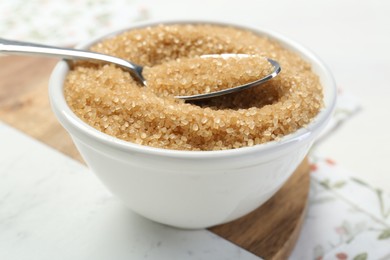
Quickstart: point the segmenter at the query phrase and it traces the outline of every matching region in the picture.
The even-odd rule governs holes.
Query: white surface
[[[127,209],[107,192],[85,166],[80,164],[1,123],[0,125],[0,260],[47,260],[92,259],[97,260],[148,259],[164,260],[183,259],[260,259],[206,230],[188,231],[171,228],[145,219]]]
[[[107,188],[130,208],[141,215],[158,222],[181,228],[206,228],[231,221],[247,214],[260,206],[273,196],[291,175],[307,154],[311,146],[330,120],[335,104],[336,87],[332,77],[322,63],[306,49],[287,38],[272,32],[253,29],[255,33],[277,40],[286,47],[298,53],[308,61],[319,76],[324,89],[324,107],[309,125],[275,142],[237,149],[220,151],[177,151],[138,145],[111,137],[89,126],[73,113],[66,102],[63,93],[63,81],[69,70],[66,61],[58,64],[50,78],[49,95],[53,110],[61,124],[66,128],[87,164]],[[156,25],[147,23],[143,27]]]

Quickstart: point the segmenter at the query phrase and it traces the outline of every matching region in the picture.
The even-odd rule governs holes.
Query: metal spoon
[[[0,53],[9,54],[34,55],[43,56],[62,58],[68,60],[86,60],[90,61],[112,63],[130,72],[133,77],[143,85],[147,87],[147,83],[142,74],[143,68],[142,66],[126,60],[112,56],[90,51],[50,46],[26,42],[8,40],[0,38]],[[277,76],[282,69],[277,61],[267,58],[273,67],[273,71],[265,77],[252,82],[231,88],[226,89],[209,93],[186,96],[175,96],[175,98],[186,100],[201,100],[233,93],[257,86]],[[248,54],[207,54],[200,57],[209,58],[218,58],[220,57],[226,59],[232,57],[248,57]]]

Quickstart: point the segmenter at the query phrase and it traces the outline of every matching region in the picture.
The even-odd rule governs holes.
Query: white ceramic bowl
[[[67,63],[62,61],[55,67],[50,80],[50,98],[53,110],[63,126],[70,134],[74,142],[88,165],[110,191],[126,204],[130,209],[154,221],[182,228],[204,228],[234,220],[254,210],[268,200],[283,185],[303,159],[314,141],[329,120],[335,104],[336,88],[331,74],[324,64],[311,52],[297,43],[277,33],[258,28],[205,21],[171,21],[164,24],[181,23],[207,23],[232,26],[251,30],[260,35],[265,35],[278,41],[287,48],[299,53],[303,58],[311,63],[313,69],[320,77],[324,90],[325,106],[312,123],[296,132],[276,141],[250,147],[220,151],[180,151],[154,148],[123,141],[96,130],[79,119],[68,107],[63,94],[63,83],[69,69]],[[78,47],[85,48],[102,39],[102,36]],[[144,23],[127,29],[150,26],[158,23]]]

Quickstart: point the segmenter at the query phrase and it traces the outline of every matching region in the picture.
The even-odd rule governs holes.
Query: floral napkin
[[[143,5],[141,0],[117,0],[113,1],[107,0],[58,0],[54,1],[40,0],[27,1],[23,0],[2,0],[0,3],[0,37],[16,40],[36,42],[62,46],[71,46],[96,36],[102,35],[127,26],[136,21],[145,20],[148,16],[148,11]]]
[[[390,259],[390,195],[374,187],[355,177],[351,172],[329,159],[312,156],[311,185],[309,199],[309,207],[299,240],[290,259],[351,259],[355,260],[374,259]]]

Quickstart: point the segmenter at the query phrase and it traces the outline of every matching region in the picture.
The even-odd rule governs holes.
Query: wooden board
[[[0,57],[0,120],[51,146],[65,154],[82,162],[81,157],[75,148],[69,136],[56,120],[54,115],[51,111],[48,98],[48,80],[52,69],[57,61],[44,58],[7,56],[9,57]],[[307,205],[307,199],[310,179],[308,161],[304,160],[300,166],[277,194],[262,206],[250,214],[240,219],[230,223],[211,228],[210,231],[265,259],[286,259],[294,246],[300,231]]]

